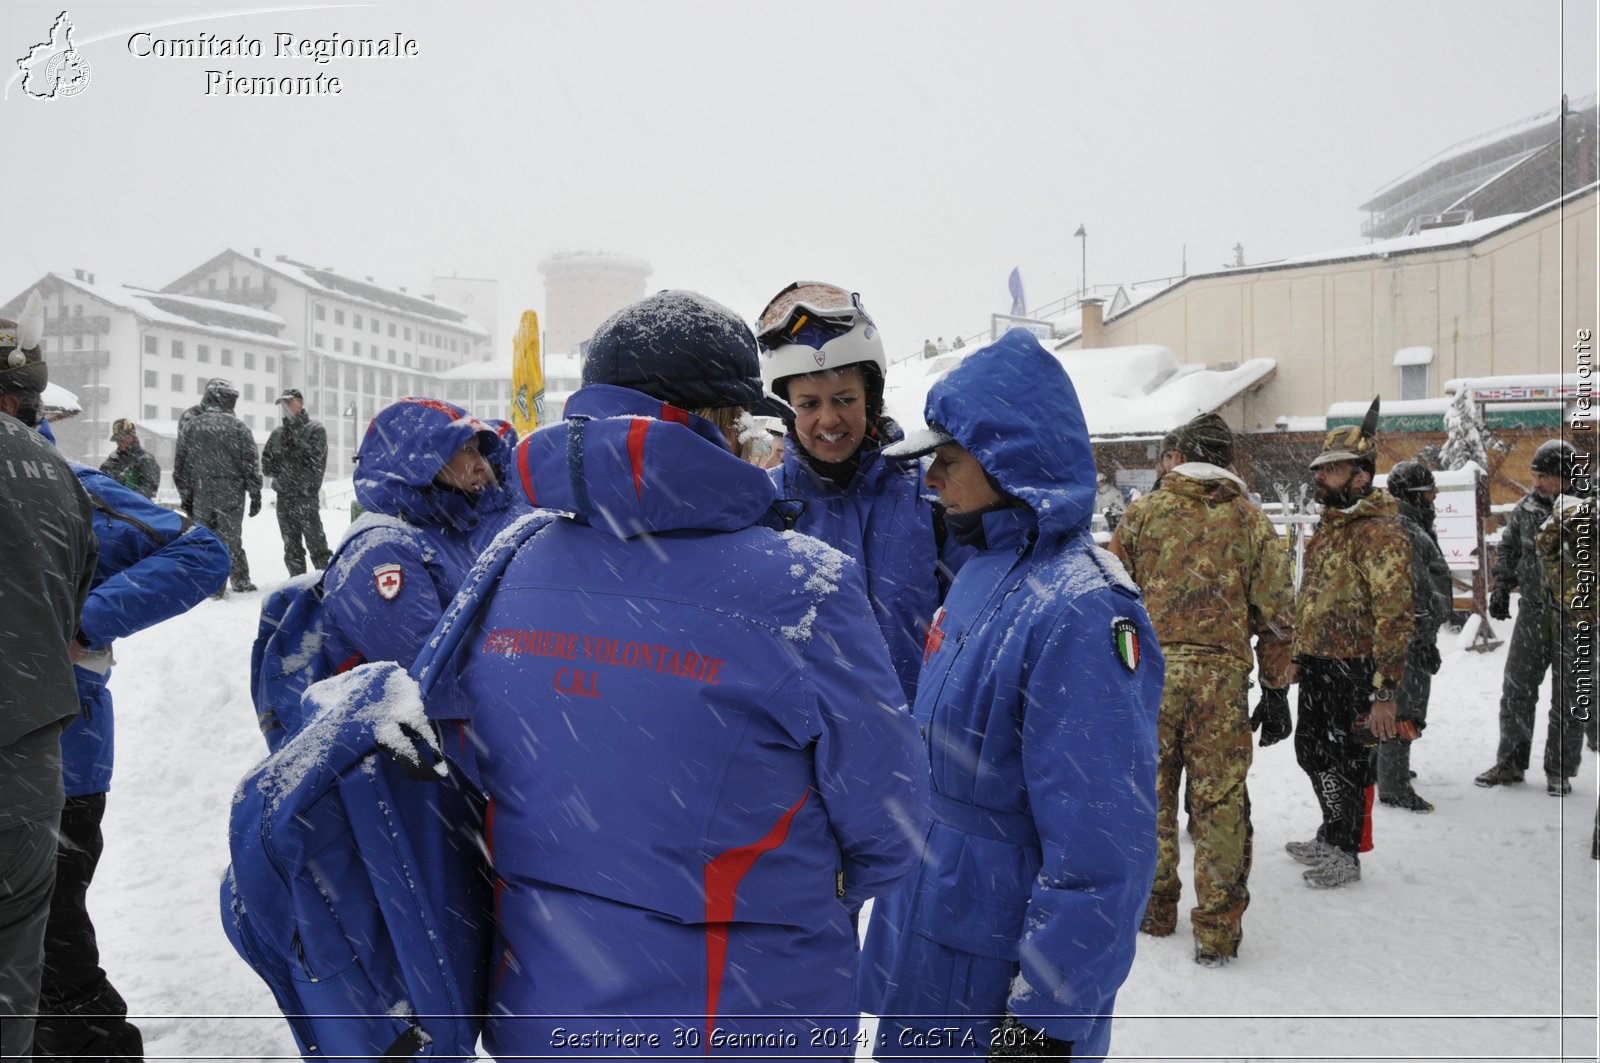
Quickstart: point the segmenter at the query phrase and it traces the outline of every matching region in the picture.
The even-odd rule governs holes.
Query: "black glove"
[[[180,510],[187,516],[193,519],[193,500],[191,496],[180,496]]]
[[[1415,649],[1414,658],[1421,668],[1430,676],[1438,674],[1442,666],[1442,656],[1435,643],[1431,642],[1426,642]]]
[[[1008,1013],[999,1028],[995,1031],[988,1057],[990,1061],[1008,1059],[1044,1059],[1071,1060],[1073,1056],[1073,1042],[1059,1040],[1025,1026]]]
[[[1510,609],[1510,591],[1506,588],[1496,588],[1491,591],[1488,607],[1489,616],[1493,619],[1500,620],[1509,620],[1511,616]]]
[[[1290,737],[1294,728],[1288,701],[1288,690],[1263,688],[1256,709],[1250,718],[1251,730],[1261,729],[1259,745],[1264,748]]]
[[[248,513],[249,517],[255,517],[260,513],[262,506],[262,496],[258,493],[250,495],[250,505]]]

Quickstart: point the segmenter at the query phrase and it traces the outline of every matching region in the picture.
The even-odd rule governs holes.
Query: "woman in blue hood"
[[[874,611],[909,703],[915,698],[923,637],[949,583],[940,566],[944,530],[940,512],[925,491],[919,466],[881,461],[881,448],[903,437],[900,427],[884,413],[883,398],[887,365],[882,338],[857,295],[832,284],[796,281],[773,298],[760,316],[757,327],[763,377],[770,391],[792,408],[782,464],[770,472],[782,497],[805,502],[794,527],[848,554],[862,566]],[[944,552],[947,565],[954,567],[971,551],[954,548]]]
[[[354,493],[365,511],[348,529],[324,575],[325,609],[340,645],[336,656],[347,668],[363,662],[393,661],[409,667],[478,556],[474,534],[482,516],[479,503],[483,492],[495,484],[495,475],[486,458],[499,446],[496,433],[455,405],[430,398],[407,397],[384,408],[372,420],[357,455]]]
[[[926,403],[928,429],[885,451],[894,460],[935,453],[925,480],[941,497],[951,533],[978,550],[960,571],[927,636],[914,714],[926,741],[932,817],[918,871],[874,910],[863,957],[862,1008],[881,1017],[878,1058],[1070,1053],[1077,1060],[1106,1054],[1115,995],[1129,970],[1156,862],[1156,728],[1165,665],[1137,590],[1113,557],[1092,543],[1095,470],[1082,411],[1066,371],[1031,335],[1019,329],[969,356],[932,388]]]
[[[529,435],[518,448],[514,477],[531,504],[562,513],[521,544],[477,606],[450,697],[428,708],[446,727],[446,752],[489,796],[489,845],[496,877],[498,934],[484,1042],[493,1055],[523,1059],[632,1055],[846,1058],[854,1055],[857,910],[911,870],[926,815],[923,755],[854,562],[813,538],[768,527],[777,494],[764,471],[737,458],[728,438],[741,410],[761,397],[755,338],[729,310],[691,292],[665,291],[621,310],[598,329],[564,422]]]

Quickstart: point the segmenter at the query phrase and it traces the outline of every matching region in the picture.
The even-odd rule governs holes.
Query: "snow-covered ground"
[[[1170,939],[1140,938],[1136,964],[1121,995],[1113,1045],[1118,1058],[1156,1060],[1283,1060],[1290,1059],[1575,1060],[1596,1058],[1596,868],[1588,849],[1596,799],[1595,755],[1589,751],[1570,798],[1547,797],[1539,774],[1542,722],[1528,784],[1508,790],[1477,789],[1471,778],[1493,762],[1503,649],[1487,655],[1462,652],[1447,635],[1427,734],[1414,750],[1417,789],[1439,807],[1425,816],[1380,807],[1375,814],[1376,850],[1364,857],[1362,883],[1333,893],[1308,890],[1282,844],[1309,836],[1317,821],[1314,802],[1288,742],[1258,752],[1251,780],[1257,848],[1241,958],[1226,968],[1208,971],[1192,963],[1187,919]],[[119,717],[117,770],[105,826],[106,853],[90,897],[107,968],[143,1029],[149,1059],[294,1059],[294,1044],[264,984],[239,960],[221,932],[216,896],[227,857],[227,815],[235,782],[265,753],[248,694],[248,656],[261,595],[206,602],[182,617],[118,643],[113,689]],[[255,581],[266,589],[286,577],[271,508],[246,523],[245,539]],[[323,515],[332,539],[342,532],[349,515],[331,509]]]

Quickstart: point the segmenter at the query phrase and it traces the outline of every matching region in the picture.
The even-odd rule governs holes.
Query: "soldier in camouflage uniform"
[[[1494,569],[1488,614],[1495,619],[1510,619],[1509,597],[1512,589],[1520,590],[1520,601],[1507,654],[1499,718],[1499,741],[1495,764],[1474,779],[1479,787],[1520,784],[1530,763],[1539,687],[1551,662],[1549,625],[1558,622],[1553,614],[1547,617],[1544,581],[1535,541],[1538,531],[1550,517],[1555,500],[1572,489],[1573,447],[1555,438],[1540,445],[1530,465],[1535,485],[1511,512],[1504,527]],[[1581,737],[1567,733],[1557,702],[1560,684],[1553,681],[1543,764],[1549,794],[1562,797],[1571,789],[1566,780],[1576,774],[1581,756]]]
[[[1434,528],[1434,500],[1438,492],[1433,472],[1416,460],[1398,462],[1387,476],[1386,489],[1398,504],[1398,519],[1410,542],[1412,563],[1411,580],[1414,625],[1403,677],[1396,694],[1397,716],[1403,729],[1402,736],[1382,742],[1377,753],[1377,790],[1380,803],[1419,813],[1430,813],[1435,807],[1413,790],[1410,766],[1411,743],[1425,728],[1432,679],[1443,663],[1437,646],[1437,631],[1450,617],[1453,610],[1453,592],[1449,569],[1440,550]]]
[[[1303,878],[1316,889],[1337,887],[1360,880],[1359,849],[1366,824],[1366,792],[1376,779],[1373,740],[1392,739],[1397,733],[1395,694],[1402,679],[1413,626],[1410,545],[1397,519],[1398,505],[1388,493],[1374,491],[1378,402],[1375,398],[1362,425],[1336,428],[1327,433],[1322,453],[1312,462],[1317,501],[1324,506],[1319,526],[1306,551],[1302,581],[1296,605],[1294,656],[1300,684],[1298,726],[1295,737],[1296,759],[1311,781],[1323,820],[1315,838],[1286,846],[1292,857],[1311,866]]]
[[[1592,493],[1586,497],[1559,496],[1548,521],[1537,533],[1535,543],[1547,589],[1546,607],[1559,622],[1552,624],[1554,675],[1558,701],[1563,709],[1563,730],[1587,736],[1592,749],[1600,745],[1600,718],[1597,714],[1595,640],[1600,630],[1600,589],[1596,583],[1596,503]],[[1591,844],[1591,858],[1600,860],[1600,809],[1598,809]]]
[[[251,518],[260,513],[262,481],[259,456],[252,431],[233,413],[239,392],[230,382],[216,377],[209,381],[201,404],[202,411],[180,426],[173,474],[183,512],[219,535],[227,546],[232,560],[231,585],[236,592],[255,591],[241,537],[247,497]]]
[[[1157,871],[1141,930],[1158,937],[1174,932],[1180,893],[1177,813],[1186,772],[1195,850],[1195,906],[1190,913],[1198,963],[1214,968],[1237,956],[1252,854],[1252,833],[1246,777],[1252,759],[1251,730],[1264,722],[1263,747],[1288,737],[1292,727],[1288,705],[1293,599],[1287,551],[1267,517],[1247,499],[1243,482],[1226,468],[1233,458],[1233,435],[1221,417],[1208,413],[1179,428],[1163,441],[1158,488],[1127,507],[1109,545],[1140,588],[1168,664],[1159,719]],[[1264,695],[1256,716],[1250,717],[1247,696],[1254,634]]]
[[[147,498],[154,498],[160,483],[161,469],[155,457],[142,448],[134,424],[128,418],[119,418],[112,425],[111,441],[117,444],[117,449],[99,466],[101,471],[123,485],[139,492]]]
[[[299,389],[285,389],[277,401],[283,411],[283,423],[273,430],[261,456],[262,474],[272,477],[277,498],[276,507],[286,566],[291,576],[304,575],[308,551],[313,569],[325,570],[332,558],[320,517],[319,499],[326,468],[327,442],[325,427],[305,413],[303,396]]]

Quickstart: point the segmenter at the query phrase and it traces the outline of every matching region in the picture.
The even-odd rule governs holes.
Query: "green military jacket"
[[[1387,686],[1397,685],[1402,675],[1413,626],[1411,546],[1399,522],[1397,501],[1386,493],[1373,490],[1348,509],[1326,508],[1305,552],[1303,580],[1296,604],[1294,655],[1343,659],[1372,657],[1376,671],[1375,681]]]
[[[1252,666],[1250,639],[1256,636],[1262,686],[1279,689],[1288,687],[1294,606],[1288,553],[1269,519],[1245,496],[1243,483],[1224,469],[1205,463],[1185,463],[1163,476],[1158,489],[1135,500],[1127,509],[1109,545],[1140,588],[1161,646],[1192,645],[1216,648],[1234,657],[1245,671]]]

